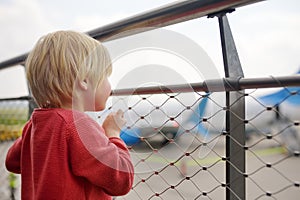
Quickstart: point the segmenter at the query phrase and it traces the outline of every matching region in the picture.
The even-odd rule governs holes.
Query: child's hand
[[[124,118],[124,114],[122,110],[118,110],[116,113],[111,113],[107,116],[102,125],[102,126],[105,131],[105,133],[108,138],[113,137],[120,137],[120,132],[122,127],[125,125],[126,121]]]

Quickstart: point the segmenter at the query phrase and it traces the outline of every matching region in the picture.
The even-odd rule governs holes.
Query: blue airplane
[[[256,132],[267,135],[274,131],[281,133],[282,137],[290,148],[300,150],[300,141],[297,129],[290,124],[297,123],[300,119],[300,87],[286,87],[270,94],[263,95],[253,98],[246,99],[246,119],[250,120],[251,123],[246,125],[246,134],[248,134]],[[225,116],[224,112],[220,112],[221,108],[217,106],[217,109],[212,109],[211,100],[214,99],[213,94],[206,94],[201,97],[201,99],[197,105],[193,107],[193,112],[188,116],[182,117],[182,119],[177,121],[167,120],[169,123],[161,123],[162,126],[149,122],[141,126],[135,126],[124,128],[121,133],[121,137],[129,147],[142,142],[144,138],[150,139],[155,133],[163,133],[168,136],[162,137],[163,143],[170,139],[174,139],[187,131],[202,135],[203,138],[213,134],[220,134],[225,126]],[[209,123],[205,120],[216,117],[212,115],[218,115],[215,120]],[[170,109],[178,110],[178,106],[171,106]],[[142,105],[139,109],[143,109]]]

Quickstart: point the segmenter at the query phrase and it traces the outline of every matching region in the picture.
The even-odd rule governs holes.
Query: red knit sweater
[[[106,138],[104,131],[95,121],[85,114],[80,112],[62,109],[36,109],[33,113],[31,118],[27,123],[24,128],[22,136],[13,145],[9,150],[6,159],[6,166],[9,171],[16,173],[21,173],[21,195],[23,200],[27,200],[40,199],[44,200],[51,199],[59,200],[68,199],[72,200],[97,199],[102,200],[111,199],[111,196],[117,196],[126,194],[131,189],[133,181],[133,166],[131,162],[129,153],[123,141],[118,138]]]

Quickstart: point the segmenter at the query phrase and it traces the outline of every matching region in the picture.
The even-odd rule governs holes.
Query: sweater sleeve
[[[22,140],[23,136],[26,132],[30,131],[32,122],[29,120],[23,129],[22,136],[18,138],[10,148],[6,156],[6,160],[5,163],[7,170],[11,172],[20,174],[21,172],[21,158]]]
[[[21,151],[22,139],[20,136],[9,149],[7,154],[5,163],[7,170],[11,172],[20,174],[21,172],[20,162],[21,160]]]
[[[127,147],[121,139],[117,138],[111,138],[109,139],[105,136],[104,131],[95,121],[86,120],[75,123],[77,124],[70,130],[69,145],[71,167],[74,174],[78,176],[84,177],[93,184],[101,188],[108,194],[114,196],[124,195],[130,191],[133,183],[133,167]]]

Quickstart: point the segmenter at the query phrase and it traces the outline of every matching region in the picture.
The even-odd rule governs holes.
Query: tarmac
[[[199,136],[190,135],[179,139],[171,143],[161,146],[161,138],[150,142],[145,141],[139,145],[135,146],[131,149],[131,154],[133,162],[135,166],[135,178],[133,188],[127,195],[120,197],[115,197],[115,199],[135,200],[156,199],[162,199],[171,200],[184,199],[188,200],[193,199],[226,199],[226,181],[226,163],[223,158],[225,157],[225,136],[215,136],[205,141]],[[300,199],[300,159],[296,151],[296,157],[292,152],[288,152],[284,145],[279,145],[279,139],[269,140],[264,140],[259,136],[255,136],[246,143],[249,148],[246,152],[246,175],[245,180],[246,186],[245,191],[246,199],[250,200],[255,199],[273,199],[292,200]],[[0,200],[10,200],[7,179],[2,178],[0,189],[1,193]],[[15,194],[16,199],[20,199],[20,182]],[[2,142],[2,153],[10,146],[10,143],[5,143],[6,148]],[[239,196],[235,199],[241,199]]]
[[[226,189],[230,190],[226,185],[226,163],[223,158],[225,158],[225,136],[217,136],[210,138],[206,145],[200,145],[203,141],[201,137],[190,136],[179,140],[160,148],[159,145],[154,142],[145,143],[137,147],[132,149],[132,158],[135,165],[136,174],[133,188],[131,192],[125,196],[115,198],[128,200],[161,199],[173,200],[182,199],[226,199]],[[296,151],[296,157],[292,152],[288,152],[286,147],[278,144],[280,139],[266,140],[259,136],[253,136],[246,144],[249,148],[246,152],[246,157],[245,174],[248,174],[245,178],[245,195],[246,199],[282,199],[287,200],[300,199],[300,159]],[[231,193],[237,200],[241,198]]]

